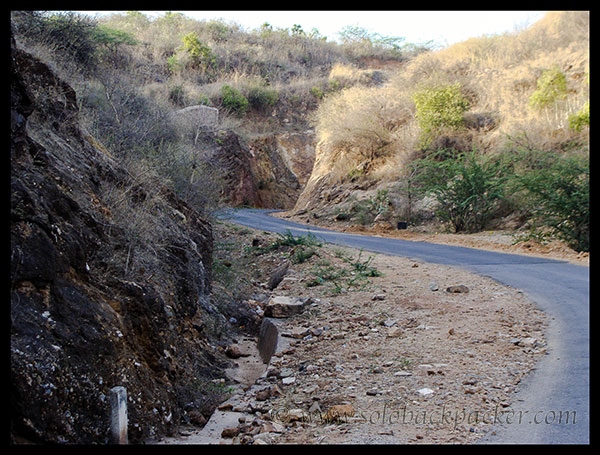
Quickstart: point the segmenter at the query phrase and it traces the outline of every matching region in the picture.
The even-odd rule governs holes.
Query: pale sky
[[[544,16],[545,11],[400,11],[396,10],[388,11],[306,11],[272,11],[268,10],[228,11],[209,10],[211,11],[176,11],[198,20],[207,19],[222,19],[228,22],[236,22],[247,30],[252,30],[267,22],[275,28],[290,28],[297,23],[307,33],[315,28],[330,41],[338,40],[338,32],[348,25],[358,26],[384,36],[405,37],[405,42],[422,43],[432,40],[442,46],[462,41],[472,37],[508,32],[533,24]],[[145,14],[152,17],[164,15],[165,11],[140,11]],[[79,11],[91,15],[113,13],[119,11]]]

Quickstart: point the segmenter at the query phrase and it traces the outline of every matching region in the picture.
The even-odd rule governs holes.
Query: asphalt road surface
[[[589,267],[573,265],[563,261],[487,251],[469,248],[337,232],[301,224],[270,216],[271,210],[249,209],[228,210],[222,217],[236,224],[271,232],[283,233],[288,230],[295,235],[304,235],[309,232],[326,242],[372,252],[418,259],[428,262],[460,267],[521,290],[549,316],[550,322],[547,335],[548,355],[544,356],[533,373],[522,382],[514,404],[497,415],[496,423],[480,442],[491,444],[589,444]]]

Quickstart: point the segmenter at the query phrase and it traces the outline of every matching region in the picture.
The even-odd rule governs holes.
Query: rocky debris
[[[241,429],[240,427],[234,427],[232,428],[227,428],[222,431],[221,436],[221,437],[226,438],[232,438],[236,436],[240,433]]]
[[[383,273],[362,290],[333,293],[323,286],[309,288],[313,301],[309,310],[280,318],[264,318],[265,327],[276,324],[279,337],[266,369],[251,387],[229,402],[228,412],[236,417],[217,431],[216,444],[362,443],[383,442],[408,443],[472,443],[486,431],[487,425],[445,424],[381,424],[382,416],[396,416],[406,408],[407,415],[439,414],[441,406],[452,412],[470,409],[492,412],[497,405],[503,408],[510,405],[518,384],[542,353],[544,316],[518,292],[487,279],[445,266],[421,263],[415,269],[410,266],[415,261],[379,256],[370,263]],[[289,266],[296,279],[285,291],[291,300],[308,294],[305,284],[315,265],[310,261]],[[429,292],[430,276],[440,283],[459,282],[471,289],[459,299],[448,293]],[[319,261],[327,260],[335,267],[343,264],[340,254],[334,254],[328,246],[319,250]],[[221,430],[239,426],[237,437],[221,438]],[[280,257],[272,262],[262,255],[266,277]],[[385,300],[371,300],[384,290]],[[270,297],[260,298],[266,310]],[[334,411],[345,405],[347,413]]]
[[[394,338],[402,336],[403,331],[402,328],[398,327],[390,327],[387,332],[387,337],[392,338]]]

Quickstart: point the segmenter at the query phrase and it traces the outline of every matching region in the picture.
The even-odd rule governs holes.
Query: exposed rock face
[[[210,413],[213,398],[200,384],[219,375],[226,365],[224,355],[209,345],[207,328],[224,324],[224,317],[210,304],[212,248],[212,232],[209,223],[157,182],[132,182],[131,175],[106,153],[93,146],[89,137],[79,126],[76,93],[39,60],[13,46],[11,76],[11,368],[11,438],[42,442],[101,443],[109,441],[109,390],[115,386],[125,386],[129,399],[129,441],[134,443],[169,432],[190,412]],[[136,207],[158,199],[148,217],[159,220],[143,239],[133,239],[128,223],[118,222],[106,198],[116,193]],[[153,268],[138,266],[144,254]],[[153,243],[155,238],[161,238],[161,248]],[[133,224],[137,213],[131,213],[129,222]]]
[[[253,139],[247,144],[234,133],[224,131],[215,134],[207,133],[204,138],[207,152],[205,159],[220,168],[224,175],[226,198],[233,206],[246,205],[263,208],[292,208],[312,170],[314,159],[314,133],[287,133],[275,135],[269,135]]]

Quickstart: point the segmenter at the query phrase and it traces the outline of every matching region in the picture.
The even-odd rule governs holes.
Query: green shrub
[[[578,251],[589,251],[589,163],[587,159],[576,157],[569,157],[555,159],[550,165],[539,169],[535,169],[518,176],[517,180],[521,187],[525,190],[526,202],[534,218],[535,222],[549,229],[554,236],[564,241],[572,248]]]
[[[180,72],[183,67],[176,54],[174,54],[167,58],[167,65],[170,72],[175,74],[176,73]]]
[[[536,109],[541,109],[547,107],[556,101],[566,98],[567,94],[567,85],[566,76],[560,70],[557,65],[544,71],[537,82],[537,89],[531,96],[529,100],[530,106]]]
[[[321,88],[317,86],[313,86],[310,90],[311,95],[320,100],[324,97],[324,92]]]
[[[277,90],[269,88],[265,86],[258,85],[251,87],[248,91],[247,98],[250,105],[253,108],[260,111],[272,106],[278,102],[279,96]]]
[[[98,25],[94,31],[93,36],[94,41],[103,46],[112,53],[116,53],[121,45],[135,45],[139,42],[130,33],[103,25]]]
[[[512,173],[510,164],[502,159],[489,158],[473,152],[460,154],[453,158],[443,159],[447,157],[447,151],[441,151],[426,158],[413,161],[412,166],[416,168],[415,183],[424,194],[433,196],[438,204],[436,214],[442,221],[450,222],[456,232],[476,232],[481,230],[491,218],[499,206],[499,202],[505,198],[508,183]]]
[[[582,130],[584,126],[589,126],[590,122],[589,101],[587,101],[584,105],[582,109],[575,114],[569,117],[569,124],[570,128],[578,132]]]
[[[200,41],[196,33],[192,32],[185,35],[182,39],[183,47],[190,59],[193,67],[199,67],[206,69],[216,63],[216,60],[210,48]]]
[[[224,85],[221,89],[222,103],[224,107],[238,114],[242,114],[248,110],[249,106],[249,101],[242,93],[228,85]]]
[[[417,109],[416,116],[417,120],[422,132],[422,145],[425,147],[429,145],[433,138],[436,132],[447,128],[455,130],[463,126],[464,122],[463,114],[469,109],[469,102],[462,93],[459,82],[452,85],[425,88],[413,94],[413,100]]]
[[[185,94],[184,89],[182,85],[174,85],[169,91],[169,99],[172,103],[176,105],[176,106],[183,107],[185,103],[184,104]]]

